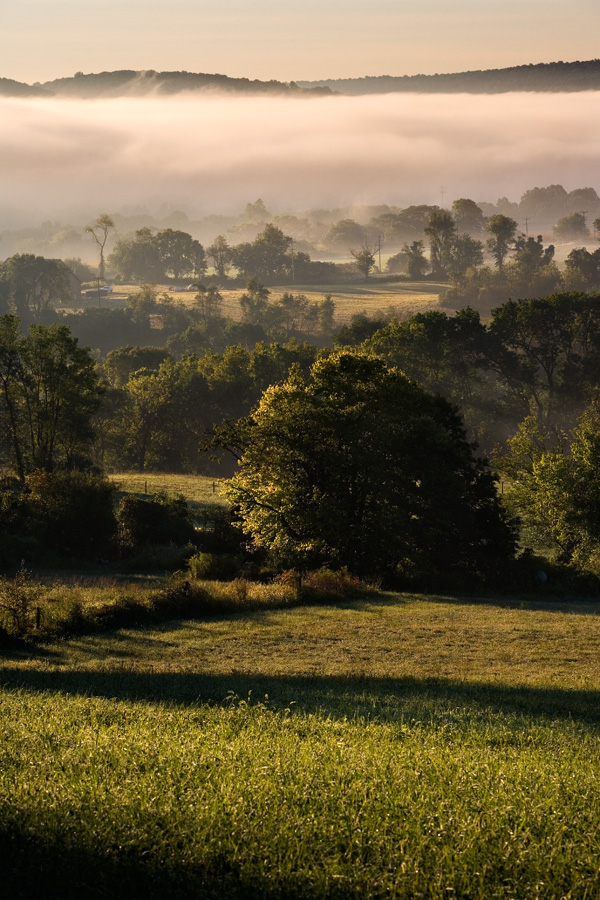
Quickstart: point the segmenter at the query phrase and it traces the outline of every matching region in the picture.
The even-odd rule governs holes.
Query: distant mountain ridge
[[[238,93],[252,93],[286,95],[330,94],[331,90],[327,87],[301,88],[293,82],[264,81],[230,77],[218,74],[191,73],[183,71],[169,72],[121,70],[94,74],[77,73],[73,76],[61,78],[32,86],[0,77],[0,96],[64,96],[87,99],[112,98],[126,96],[171,95],[183,92],[215,90]]]
[[[19,97],[49,96],[49,92],[38,86],[33,86],[10,79],[6,78],[0,78],[0,96]]]
[[[442,93],[500,93],[512,91],[574,92],[588,90],[600,90],[600,59],[585,61],[544,63],[523,65],[508,68],[471,71],[447,74],[400,76],[367,76],[359,78],[333,79],[314,81],[297,81],[298,85],[304,87],[327,87],[336,92],[350,95],[403,92]]]
[[[481,70],[447,74],[400,76],[368,76],[357,78],[288,82],[251,80],[247,78],[233,78],[224,75],[173,71],[168,72],[124,70],[85,74],[80,72],[72,76],[32,85],[0,77],[0,96],[27,97],[67,96],[86,99],[152,95],[169,96],[183,92],[219,90],[234,93],[254,93],[278,95],[319,95],[337,93],[353,95],[399,92],[443,93],[499,93],[513,91],[573,92],[588,90],[600,90],[600,59],[585,61],[530,64],[501,69]]]

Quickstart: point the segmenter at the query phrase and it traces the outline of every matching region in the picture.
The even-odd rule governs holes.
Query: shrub
[[[209,553],[237,553],[245,540],[243,533],[237,524],[233,523],[231,510],[227,508],[213,506],[205,508],[195,515],[197,527],[196,532],[196,541],[200,549]]]
[[[171,498],[164,494],[158,494],[154,499],[145,499],[129,494],[122,498],[117,514],[119,529],[119,537],[122,548],[130,551],[150,546],[185,545],[194,540],[195,532],[188,506],[183,496]]]
[[[323,566],[318,570],[306,573],[303,579],[301,587],[302,595],[312,594],[322,597],[330,598],[346,596],[366,587],[356,576],[350,575],[347,570],[335,571]]]
[[[47,555],[47,551],[40,542],[26,533],[29,527],[26,507],[21,498],[21,485],[17,485],[1,491],[0,496],[0,567],[8,569],[16,568],[22,560],[33,561],[41,561]]]
[[[167,616],[187,618],[206,612],[207,607],[208,595],[199,585],[192,585],[189,581],[185,580],[169,586],[151,595],[149,602],[150,608],[155,615],[161,618]]]
[[[232,591],[237,602],[242,605],[248,600],[248,583],[247,579],[238,577],[233,580],[231,584]]]
[[[150,544],[137,549],[127,560],[127,568],[131,570],[152,570],[156,571],[165,570],[171,571],[182,568],[186,565],[189,558],[196,548],[191,544],[180,546],[175,544],[161,545],[154,545]]]
[[[200,552],[189,558],[188,564],[189,570],[192,578],[202,580],[229,580],[238,574],[240,567],[240,563],[238,559],[231,554],[222,554],[214,553]]]
[[[112,604],[107,604],[97,611],[93,617],[96,624],[102,628],[112,629],[131,626],[139,624],[149,617],[149,606],[142,598],[126,594],[117,598]]]
[[[20,498],[22,528],[42,545],[62,555],[81,556],[88,558],[111,554],[117,526],[113,508],[114,486],[104,476],[76,471],[58,471],[53,473],[38,471],[27,478],[26,491]]]
[[[12,634],[22,637],[30,633],[35,628],[36,611],[41,599],[46,592],[46,588],[42,585],[31,580],[29,572],[22,566],[13,579],[0,578],[0,608],[7,615],[8,629]]]

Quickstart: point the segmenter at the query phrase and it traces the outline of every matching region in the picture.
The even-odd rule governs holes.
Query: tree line
[[[505,303],[494,309],[488,323],[469,307],[452,316],[439,311],[386,321],[359,318],[329,335],[327,347],[295,338],[206,346],[203,340],[223,334],[217,289],[198,291],[201,319],[162,346],[119,346],[97,361],[64,324],[31,324],[25,334],[17,317],[9,314],[0,319],[0,410],[4,469],[14,473],[16,485],[3,495],[5,536],[17,528],[24,537],[38,535],[45,499],[32,506],[27,497],[43,488],[69,496],[66,486],[55,490],[39,473],[58,478],[61,472],[143,471],[234,472],[236,455],[249,479],[237,478],[231,498],[253,543],[283,564],[288,544],[298,565],[326,562],[362,571],[374,552],[377,515],[395,495],[412,496],[416,506],[388,510],[408,523],[394,538],[394,572],[444,570],[443,558],[463,558],[462,571],[474,573],[480,552],[473,537],[471,561],[437,536],[435,521],[444,519],[436,498],[444,498],[443,460],[456,460],[456,500],[446,499],[450,516],[464,523],[454,537],[459,542],[468,533],[488,534],[480,523],[475,529],[472,505],[481,502],[490,514],[488,560],[495,544],[510,556],[514,549],[514,524],[496,504],[493,477],[472,446],[473,439],[513,484],[507,502],[533,535],[544,536],[564,562],[594,566],[597,513],[595,474],[599,427],[596,406],[600,365],[600,294],[569,292]],[[332,302],[322,301],[312,312],[300,296],[271,303],[267,289],[253,281],[245,294],[245,328],[259,328],[259,317],[312,316],[331,323]],[[261,492],[278,482],[263,479],[260,466],[292,464],[282,437],[287,434],[299,467],[270,518]],[[132,302],[129,313],[142,319],[154,314],[159,301],[151,291]],[[356,520],[356,539],[345,545],[333,542],[334,524]],[[228,468],[217,470],[213,457],[225,447],[234,451]],[[306,523],[285,513],[285,502],[306,506]],[[480,502],[468,493],[467,484],[486,486]],[[402,451],[405,470],[385,469]],[[414,548],[400,566],[400,546]],[[323,456],[312,461],[312,445],[323,447]],[[436,469],[416,465],[422,455]],[[266,452],[275,432],[282,439]],[[367,456],[372,459],[373,477],[367,475]]]
[[[53,465],[53,455],[68,466],[81,456],[92,415],[95,419],[94,463],[103,467],[187,471],[205,470],[210,464],[199,448],[203,434],[225,420],[247,415],[267,387],[283,380],[294,362],[306,373],[318,356],[330,354],[332,346],[376,355],[427,390],[441,395],[460,408],[469,434],[488,454],[507,440],[527,416],[534,415],[541,428],[548,432],[569,431],[594,397],[600,369],[600,295],[569,291],[529,300],[509,301],[494,309],[488,322],[469,307],[452,315],[439,311],[417,314],[406,320],[357,317],[348,325],[335,328],[331,298],[311,304],[301,295],[289,294],[272,303],[266,289],[252,282],[244,296],[245,322],[232,323],[219,314],[219,293],[211,289],[199,294],[198,309],[160,334],[162,345],[132,342],[111,350],[96,364],[65,323],[33,324],[25,337],[15,316],[2,318],[2,383],[5,426],[4,456],[17,466],[20,479],[27,467]],[[113,311],[140,329],[128,333],[157,339],[150,317],[179,315],[150,290],[138,296],[128,310]],[[74,419],[68,393],[86,384],[85,415]],[[320,348],[314,334],[301,330],[308,323],[323,337]],[[53,378],[63,394],[55,397],[47,386]]]

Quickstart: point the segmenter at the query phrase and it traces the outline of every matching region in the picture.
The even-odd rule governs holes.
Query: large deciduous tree
[[[446,572],[458,570],[472,574],[489,574],[514,553],[514,535],[501,510],[495,491],[494,477],[466,440],[456,408],[419,388],[405,376],[374,357],[341,352],[315,362],[308,384],[296,368],[284,383],[266,390],[257,408],[239,429],[244,447],[239,468],[227,491],[244,529],[256,547],[264,547],[298,568],[325,563],[363,574]]]
[[[164,266],[160,258],[154,234],[150,228],[144,227],[135,232],[135,238],[123,238],[117,241],[116,245],[109,258],[109,266],[125,281],[139,281],[149,283],[158,283],[164,280],[165,276]]]
[[[293,241],[291,237],[287,236],[278,228],[272,224],[268,224],[252,243],[244,243],[232,248],[232,256],[234,265],[244,277],[256,278],[263,283],[273,283],[280,279],[287,279],[291,270],[292,259],[290,255],[290,251]]]
[[[350,249],[350,253],[355,261],[355,265],[360,274],[362,274],[367,281],[370,274],[375,265],[375,258],[373,250],[369,245],[364,243],[359,250]]]
[[[509,390],[517,393],[530,405],[542,427],[550,427],[582,413],[581,404],[589,400],[598,383],[598,369],[600,362],[600,296],[571,292],[518,301],[510,300],[492,312],[490,335],[502,351],[496,358],[495,363]]]
[[[424,243],[420,240],[415,240],[410,245],[406,244],[402,248],[407,258],[406,270],[409,277],[419,280],[423,278],[429,267],[429,264],[424,254]]]
[[[559,441],[551,440],[539,427],[534,417],[529,417],[521,423],[516,434],[509,442],[509,452],[498,460],[498,466],[511,484],[506,496],[508,505],[520,518],[530,538],[553,550],[558,561],[600,572],[600,414],[597,400],[586,411],[570,437],[562,433]]]
[[[79,347],[67,326],[55,324],[50,326],[32,325],[26,338],[20,334],[18,320],[10,315],[0,318],[0,409],[4,418],[8,449],[19,478],[23,482],[26,475],[36,469],[50,471],[62,465],[73,467],[86,453],[92,438],[91,419],[100,402],[101,391],[94,362],[87,349]]]
[[[208,258],[213,264],[217,276],[221,281],[225,281],[232,263],[232,249],[223,235],[218,235],[213,242],[207,249],[207,254]]]
[[[200,277],[205,273],[207,267],[206,256],[203,246],[189,234],[180,230],[166,229],[154,234],[150,228],[145,227],[135,232],[135,238],[123,239],[118,241],[109,259],[110,264],[123,278],[146,282],[160,282],[171,276],[178,279],[186,275]]]
[[[487,246],[495,260],[498,269],[502,269],[505,260],[514,241],[517,230],[517,222],[513,219],[505,215],[497,214],[490,217],[487,227],[490,237],[487,242]]]
[[[446,276],[451,266],[453,250],[456,238],[456,224],[451,214],[445,210],[439,210],[432,213],[425,231],[430,243],[430,262],[433,276],[437,278]]]
[[[553,229],[553,235],[560,240],[570,241],[581,240],[585,241],[591,236],[587,226],[586,215],[584,212],[573,212],[568,215],[561,217],[556,223]]]
[[[72,298],[68,278],[68,268],[59,261],[29,254],[15,254],[0,264],[0,294],[4,300],[5,312],[13,312],[25,322],[38,321],[54,303],[61,303]]]
[[[485,218],[481,209],[472,199],[461,198],[454,201],[452,205],[452,214],[456,223],[457,229],[460,233],[466,233],[473,237],[478,238],[482,235],[485,228]]]
[[[206,256],[203,246],[187,233],[179,230],[165,229],[157,234],[154,240],[156,245],[159,257],[165,272],[177,279],[187,274],[191,274],[197,277],[201,277],[207,269]]]

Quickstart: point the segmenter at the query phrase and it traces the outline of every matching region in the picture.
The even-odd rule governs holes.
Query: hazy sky
[[[33,83],[76,73],[113,70],[118,68],[197,71],[264,79],[293,80],[384,74],[393,75],[458,71],[560,60],[591,59],[598,56],[600,2],[594,0],[459,0],[200,0],[2,0],[2,22],[0,30],[0,76]]]

